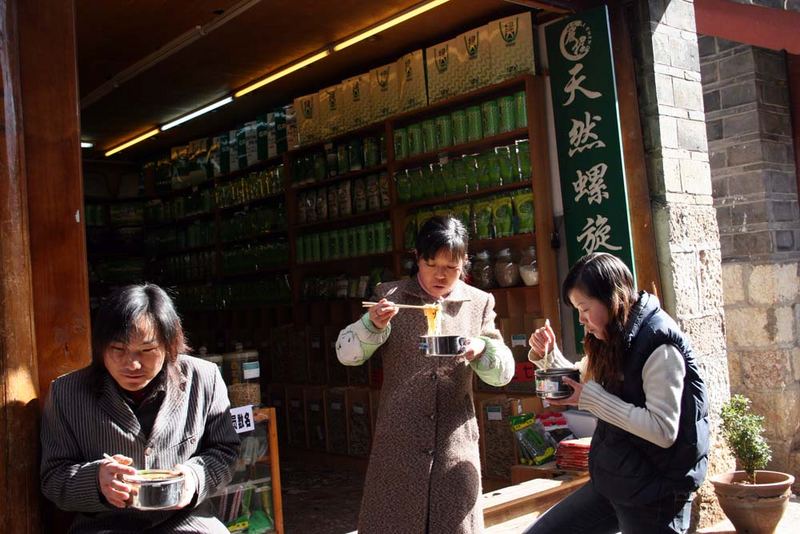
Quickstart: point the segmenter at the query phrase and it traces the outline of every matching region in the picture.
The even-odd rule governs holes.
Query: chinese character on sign
[[[574,147],[569,149],[568,153],[571,158],[575,152],[582,152],[587,149],[606,146],[602,140],[598,139],[598,135],[592,131],[597,124],[595,121],[599,121],[603,119],[598,115],[592,115],[587,111],[585,114],[585,122],[579,120],[571,119],[572,123],[572,127],[569,133],[570,146]]]
[[[240,406],[242,407],[231,408],[231,415],[233,426],[237,433],[253,431],[255,428],[253,416],[253,409],[252,405]]]
[[[602,93],[584,88],[581,84],[586,80],[586,75],[577,76],[583,68],[583,63],[577,63],[573,68],[568,71],[571,76],[570,80],[564,88],[564,92],[569,94],[567,101],[562,104],[562,106],[569,106],[574,100],[576,91],[580,91],[585,96],[590,99],[595,99],[601,97]]]
[[[621,250],[622,247],[606,243],[610,236],[611,228],[607,223],[608,219],[598,214],[595,219],[587,218],[587,224],[583,227],[583,231],[577,238],[577,240],[587,254],[593,253],[601,247],[613,251]]]
[[[601,204],[603,199],[608,199],[609,197],[604,177],[608,167],[605,163],[599,163],[584,173],[580,170],[577,170],[578,180],[572,183],[574,190],[577,193],[573,201],[578,202],[583,196],[587,196],[587,200],[590,205],[594,203]]]

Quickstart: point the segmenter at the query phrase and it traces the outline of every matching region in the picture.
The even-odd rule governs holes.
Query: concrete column
[[[658,258],[663,287],[662,304],[691,338],[702,375],[708,387],[712,414],[712,446],[709,475],[732,468],[731,458],[721,453],[718,430],[720,406],[729,398],[729,382],[724,333],[720,241],[713,202],[693,1],[684,0],[640,0],[629,4],[628,9],[639,88],[639,99]],[[721,513],[714,505],[713,490],[707,481],[698,493],[694,516],[694,526],[706,526],[721,518]]]

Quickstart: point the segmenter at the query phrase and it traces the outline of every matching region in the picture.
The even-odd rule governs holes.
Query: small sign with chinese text
[[[237,433],[249,432],[255,430],[255,424],[253,416],[253,409],[252,405],[241,406],[230,410],[233,427]]]

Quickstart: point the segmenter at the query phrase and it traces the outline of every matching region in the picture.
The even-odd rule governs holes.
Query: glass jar
[[[513,261],[511,251],[508,247],[498,252],[495,261],[494,269],[497,282],[500,287],[512,287],[520,284],[520,276],[519,265]]]
[[[523,250],[519,264],[520,275],[524,284],[527,286],[533,286],[538,284],[539,276],[538,270],[536,250],[535,246],[532,245]]]
[[[488,251],[482,250],[476,254],[475,259],[472,265],[471,274],[473,284],[480,289],[487,290],[496,287],[495,280],[495,274]]]

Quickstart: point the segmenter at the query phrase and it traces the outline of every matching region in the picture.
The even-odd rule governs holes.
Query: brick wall
[[[797,341],[800,327],[800,217],[792,138],[785,58],[781,53],[707,36],[700,36],[699,43],[714,200],[721,239],[728,359],[732,392],[745,394],[753,400],[755,410],[766,417],[767,438],[773,450],[772,469],[800,475],[800,346]]]

